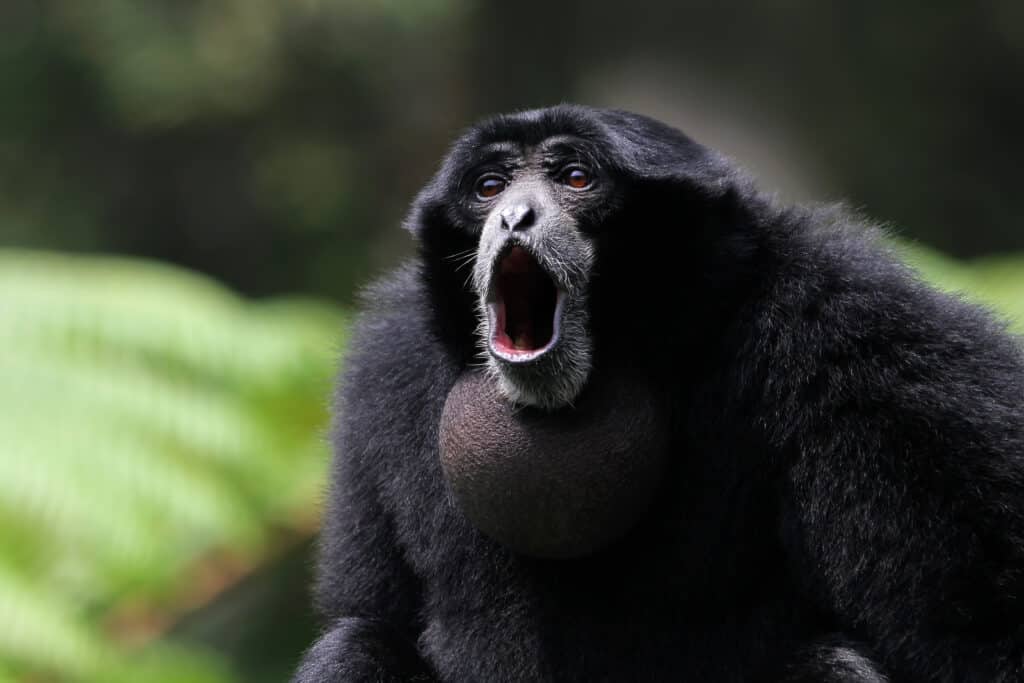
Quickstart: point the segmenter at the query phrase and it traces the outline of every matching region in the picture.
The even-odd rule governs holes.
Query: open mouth
[[[532,361],[554,347],[558,339],[560,316],[564,296],[550,277],[527,250],[519,246],[513,246],[497,262],[493,276],[492,295],[489,303],[491,330],[490,348],[494,354],[507,361],[517,363]]]

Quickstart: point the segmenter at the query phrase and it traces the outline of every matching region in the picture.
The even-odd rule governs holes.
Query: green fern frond
[[[185,653],[157,640],[144,647],[122,645],[123,636],[110,631],[109,621],[127,601],[158,611],[191,588],[182,579],[211,552],[225,553],[256,566],[268,552],[268,530],[294,527],[303,535],[316,511],[326,458],[323,436],[330,383],[344,331],[344,318],[330,306],[297,299],[260,303],[244,301],[208,279],[166,266],[123,259],[87,257],[9,250],[0,252],[0,432],[0,534],[5,550],[0,571],[0,670],[12,678],[37,675],[71,681],[166,680],[229,680],[231,675],[203,653]]]

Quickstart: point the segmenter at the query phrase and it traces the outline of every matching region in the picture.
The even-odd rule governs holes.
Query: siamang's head
[[[630,341],[669,331],[663,320],[673,313],[667,308],[643,330],[622,328],[640,323],[635,312],[674,305],[665,287],[686,278],[675,271],[688,268],[697,248],[696,235],[703,230],[694,208],[729,193],[731,169],[715,155],[664,124],[633,114],[568,105],[495,117],[472,128],[456,141],[437,174],[418,196],[406,225],[419,237],[439,310],[449,312],[444,323],[471,337],[504,395],[514,403],[552,410],[573,403],[601,358],[629,352]],[[637,340],[631,353],[644,351]]]

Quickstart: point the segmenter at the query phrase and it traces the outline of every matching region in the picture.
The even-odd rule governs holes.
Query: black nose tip
[[[523,230],[527,229],[533,225],[535,218],[533,208],[526,204],[516,204],[504,208],[500,211],[501,223],[502,228],[510,231]]]

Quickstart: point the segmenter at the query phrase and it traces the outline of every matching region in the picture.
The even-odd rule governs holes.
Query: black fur
[[[416,202],[408,223],[421,242],[421,257],[371,289],[345,364],[337,406],[336,457],[322,540],[318,596],[327,629],[298,672],[296,681],[442,680],[447,681],[757,681],[1024,681],[1024,357],[1020,347],[987,312],[922,284],[859,222],[840,210],[777,207],[720,157],[661,124],[633,114],[564,106],[497,118],[467,132]],[[451,254],[473,246],[474,232],[461,203],[465,164],[480,143],[500,138],[530,143],[567,131],[581,137],[620,190],[589,223],[599,253],[591,297],[595,368],[626,368],[654,384],[672,415],[672,474],[649,516],[626,538],[592,557],[549,562],[517,556],[476,531],[452,504],[438,463],[437,424],[449,387],[474,358],[474,302]]]

